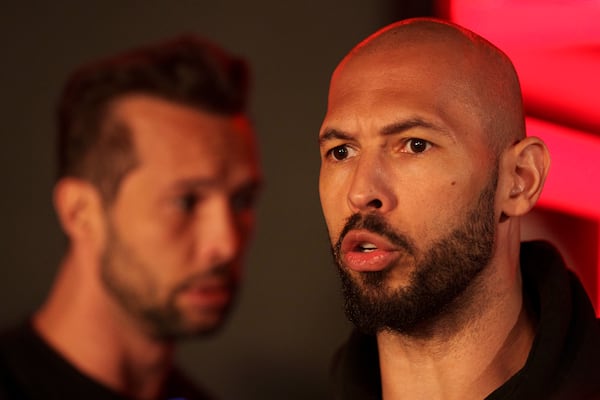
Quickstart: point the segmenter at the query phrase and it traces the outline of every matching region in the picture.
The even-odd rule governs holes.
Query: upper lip
[[[340,251],[343,254],[350,252],[359,251],[365,246],[371,247],[374,246],[378,250],[387,251],[389,252],[398,250],[397,246],[394,245],[384,237],[378,234],[365,230],[352,230],[347,233],[343,239]]]

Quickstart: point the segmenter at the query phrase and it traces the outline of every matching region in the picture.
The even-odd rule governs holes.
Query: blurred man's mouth
[[[194,308],[209,310],[223,309],[227,307],[231,302],[235,292],[235,286],[229,276],[219,275],[213,275],[209,276],[205,276],[190,280],[183,285],[178,290],[178,296],[183,303]]]
[[[221,308],[225,306],[230,302],[232,291],[228,285],[203,285],[198,287],[191,287],[182,292],[182,296],[188,300],[186,301],[202,307],[217,308]]]

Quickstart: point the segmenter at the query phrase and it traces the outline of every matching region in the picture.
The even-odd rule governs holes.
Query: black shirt
[[[4,332],[0,337],[0,400],[59,400],[74,399],[97,400],[127,400],[128,398],[116,392],[87,376],[79,371],[44,341],[34,330],[30,324],[26,323],[12,330]],[[168,378],[165,388],[165,393],[160,400],[207,400],[212,398],[192,384],[179,370],[174,369]]]
[[[525,295],[539,317],[536,335],[525,366],[517,373],[488,396],[488,400],[546,399],[563,400],[579,400],[600,399],[600,326],[588,297],[575,275],[566,269],[561,257],[550,244],[543,242],[528,242],[521,245],[521,268]],[[353,332],[347,342],[336,354],[332,371],[334,399],[359,400],[382,399],[377,345],[375,337]]]

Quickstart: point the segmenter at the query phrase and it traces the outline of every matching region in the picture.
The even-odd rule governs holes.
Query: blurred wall
[[[328,79],[335,65],[353,45],[379,27],[397,17],[397,9],[390,8],[391,1],[328,0],[305,2],[223,0],[210,2],[197,0],[161,1],[105,1],[83,2],[73,0],[53,2],[5,2],[0,8],[0,41],[3,55],[0,78],[2,123],[0,169],[2,186],[1,215],[0,326],[20,320],[40,305],[51,283],[64,244],[50,203],[54,172],[54,113],[56,100],[66,76],[77,64],[129,47],[184,32],[196,32],[249,59],[255,74],[252,110],[259,136],[267,184],[260,203],[257,235],[248,258],[245,285],[239,305],[229,324],[218,337],[187,342],[180,350],[181,361],[190,374],[227,399],[324,399],[329,358],[349,329],[342,312],[337,279],[330,258],[326,232],[319,205],[317,187],[319,160],[316,137],[325,108]]]

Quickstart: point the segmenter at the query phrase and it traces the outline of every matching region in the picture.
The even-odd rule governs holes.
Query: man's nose
[[[347,199],[350,209],[354,212],[376,212],[385,213],[395,208],[397,204],[397,200],[394,188],[394,183],[390,175],[389,170],[381,156],[364,154],[357,161]]]
[[[225,264],[234,260],[239,254],[241,245],[240,230],[239,224],[236,218],[236,213],[228,199],[219,199],[213,201],[210,207],[199,222],[201,226],[197,244],[200,256],[203,260],[211,265]]]

